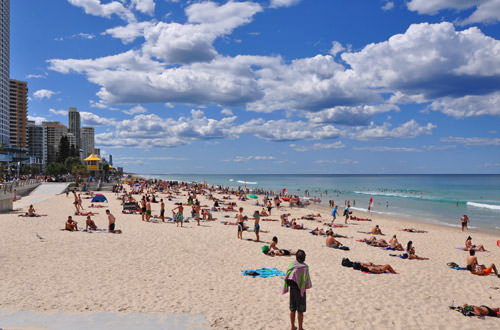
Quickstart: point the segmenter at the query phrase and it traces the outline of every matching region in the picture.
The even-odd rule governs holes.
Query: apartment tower
[[[9,90],[10,68],[10,0],[0,0],[0,58],[0,146],[8,146],[10,143],[10,130],[9,119],[10,115],[9,106]]]
[[[27,148],[27,117],[28,95],[28,91],[27,82],[19,81],[10,78],[10,145],[13,146],[23,148]]]

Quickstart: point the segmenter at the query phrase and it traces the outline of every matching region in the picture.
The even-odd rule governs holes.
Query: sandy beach
[[[37,213],[49,215],[40,218],[18,217],[20,211],[0,215],[0,261],[2,268],[0,310],[94,312],[203,314],[214,329],[289,329],[288,295],[281,295],[283,278],[255,278],[242,276],[242,270],[266,267],[284,270],[295,257],[268,257],[261,252],[262,243],[246,240],[255,238],[254,232],[243,232],[243,240],[237,239],[237,227],[221,224],[222,220],[234,221],[236,212],[215,212],[216,221],[204,222],[198,227],[192,220],[181,228],[169,223],[148,223],[141,221],[141,215],[126,215],[121,213],[122,207],[114,193],[105,192],[108,202],[104,204],[117,217],[117,227],[123,234],[72,232],[62,231],[67,216],[74,214],[71,195],[57,195],[34,204]],[[311,235],[308,230],[297,230],[281,227],[279,222],[261,222],[261,239],[268,244],[277,235],[281,248],[306,250],[313,288],[309,290],[304,326],[308,329],[499,329],[500,320],[493,318],[466,317],[448,308],[452,301],[457,305],[470,304],[500,307],[500,279],[495,276],[476,276],[465,270],[450,269],[446,264],[451,261],[465,267],[468,252],[456,249],[463,246],[468,235],[472,236],[474,244],[483,244],[489,252],[477,252],[481,264],[495,263],[500,267],[500,249],[496,244],[499,236],[481,232],[461,232],[459,228],[446,227],[401,219],[386,219],[373,214],[371,222],[349,222],[348,227],[335,229],[337,233],[354,238],[338,238],[350,251],[337,250],[325,247],[325,237]],[[389,255],[397,252],[369,246],[355,240],[371,237],[359,231],[369,231],[377,223],[388,241],[394,233],[403,245],[412,239],[417,254],[431,260],[406,260]],[[291,213],[291,218],[298,218],[311,213],[321,213],[322,221],[298,220],[312,230],[331,220],[330,209],[318,206],[304,208],[289,208],[273,209],[271,218],[278,219],[281,213]],[[399,274],[369,274],[341,266],[343,257],[356,261],[390,264]],[[92,217],[100,229],[108,226],[104,208],[89,209],[90,200],[83,199],[84,210],[100,213]],[[233,195],[233,199],[250,219],[254,210],[263,208],[255,205],[255,200],[239,201]],[[166,202],[166,216],[170,215],[175,202],[186,202],[188,193],[184,191],[174,200]],[[404,233],[400,228],[418,228],[428,233]],[[80,228],[84,227],[85,217],[74,216]],[[198,196],[202,205],[213,205],[203,196]],[[152,204],[154,215],[159,213],[160,204]],[[359,217],[368,216],[360,212],[353,212]],[[18,208],[26,209],[21,199]],[[340,215],[335,222],[343,223]],[[35,233],[45,237],[41,241]],[[186,206],[185,215],[191,211]]]

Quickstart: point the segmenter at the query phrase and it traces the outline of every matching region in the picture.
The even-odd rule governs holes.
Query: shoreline
[[[353,210],[362,214],[366,217],[367,216],[385,219],[393,219],[399,221],[406,221],[415,223],[415,225],[426,224],[446,227],[451,228],[461,228],[460,223],[460,219],[456,219],[457,226],[451,222],[426,220],[425,218],[417,219],[415,214],[399,214],[391,215],[376,211],[371,213],[368,210],[364,211],[359,208]],[[375,176],[385,176],[389,177],[396,176],[425,176],[434,175],[439,176],[443,175],[452,176],[477,176],[475,175],[484,176],[500,176],[500,174],[378,174]],[[483,225],[469,227],[468,230],[472,232],[479,232],[494,235],[500,235],[500,223],[497,227],[492,224],[491,227]],[[203,176],[203,174],[130,174],[136,177],[149,180],[154,180],[153,176],[194,176]],[[319,204],[313,203],[308,207],[317,207],[324,208],[323,211],[328,210],[327,202],[326,201],[331,198],[337,199],[341,197],[336,195],[334,196],[321,196],[322,202]],[[328,176],[337,176],[341,177],[358,176],[371,176],[374,174],[326,174]],[[236,185],[220,184],[206,184],[210,186],[220,186],[232,189],[238,189],[238,187],[242,187],[242,183]],[[257,174],[256,175],[272,176],[279,175],[286,176],[290,174]],[[279,188],[274,187],[267,191],[273,191],[279,194],[280,190]],[[323,176],[324,174],[304,174],[307,176]],[[233,176],[233,174],[215,174],[213,175]],[[195,182],[199,184],[203,184],[203,182],[192,180],[188,182]],[[249,185],[250,193],[252,193],[252,186]],[[240,174],[234,174],[234,176],[244,176]],[[292,174],[296,176],[301,174]],[[337,204],[337,206],[343,207],[341,205]],[[256,189],[264,189],[258,187]],[[262,195],[257,193],[260,197]],[[331,207],[329,211],[331,214]],[[180,180],[172,180],[176,181]]]

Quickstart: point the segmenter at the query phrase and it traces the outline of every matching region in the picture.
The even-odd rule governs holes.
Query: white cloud
[[[384,11],[388,11],[393,9],[394,7],[394,2],[390,1],[387,1],[382,8]]]
[[[388,41],[369,45],[359,52],[355,53],[343,53],[342,58],[349,64],[359,80],[367,83],[369,87],[402,92],[407,95],[423,95],[428,100],[446,96],[453,97],[460,95],[483,95],[496,90],[500,83],[500,42],[483,34],[478,28],[472,28],[462,31],[456,31],[452,23],[431,24],[426,23],[411,25],[405,33],[393,36]]]
[[[434,0],[430,1],[426,0],[412,0],[406,3],[409,10],[418,12],[420,14],[426,14],[435,15],[440,11],[450,9],[460,11],[471,9],[473,10],[472,14],[468,17],[460,22],[463,25],[475,23],[494,23],[500,21],[500,4],[498,0]]]
[[[297,4],[302,0],[271,0],[270,4],[270,8],[289,7]]]
[[[54,95],[59,93],[57,92],[46,89],[42,89],[35,91],[33,94],[34,97],[38,99],[49,99]]]
[[[311,150],[319,150],[338,149],[342,149],[346,147],[345,144],[340,141],[338,141],[333,143],[327,144],[316,143],[312,145],[308,146],[302,146],[295,144],[290,144],[289,146],[296,151],[301,152],[303,152]]]
[[[102,17],[109,18],[113,15],[116,15],[125,20],[130,21],[135,21],[135,17],[129,9],[125,7],[121,1],[112,1],[108,3],[103,3],[99,0],[68,0],[69,3],[75,6],[80,7],[84,10],[86,14]]]
[[[56,115],[64,116],[68,115],[68,111],[66,110],[58,110],[51,108],[50,107],[49,111],[51,114]]]
[[[331,164],[348,165],[355,165],[359,164],[359,161],[355,160],[348,159],[345,159],[341,160],[318,160],[314,161],[314,163],[319,164]]]
[[[299,121],[275,120],[266,121],[262,119],[254,119],[233,128],[233,132],[240,134],[244,134],[256,136],[256,137],[270,141],[286,141],[309,140],[333,139],[340,137],[340,131],[331,125],[320,125],[308,122]]]
[[[131,0],[132,5],[136,10],[141,12],[145,14],[152,15],[154,14],[155,7],[155,3],[154,0]]]
[[[48,76],[45,74],[27,74],[26,77],[26,79],[32,79],[45,78]]]
[[[80,112],[80,116],[81,118],[82,124],[89,126],[114,126],[116,123],[115,119],[105,118],[90,112]]]
[[[399,111],[399,107],[393,104],[388,103],[388,104],[356,106],[351,107],[347,106],[340,106],[314,113],[309,113],[305,115],[311,121],[317,123],[333,123],[353,126],[364,125],[368,125],[371,121],[374,115],[391,111]]]
[[[496,92],[491,94],[479,96],[475,95],[468,95],[456,98],[442,98],[432,102],[429,108],[435,111],[439,111],[443,113],[456,118],[460,118],[478,116],[487,115],[500,116],[500,107],[498,106],[500,103],[500,92]]]
[[[357,147],[352,149],[360,151],[383,152],[422,152],[422,150],[418,148],[400,147],[396,147],[378,146],[375,146],[371,147]]]
[[[115,38],[119,39],[126,44],[130,43],[139,37],[143,37],[145,29],[152,27],[155,24],[152,22],[132,22],[125,26],[120,26],[107,29],[103,34],[108,34]]]
[[[221,114],[229,116],[232,116],[233,114],[232,110],[228,109],[223,109],[222,111],[221,109]]]
[[[275,160],[276,158],[272,156],[246,156],[248,157],[240,156],[236,156],[235,158],[230,160],[226,160],[226,161],[235,162],[246,162],[256,160],[256,161],[269,160]]]
[[[342,45],[342,44],[337,41],[333,41],[332,43],[332,47],[329,52],[331,55],[335,57],[337,54],[345,50],[345,49]]]
[[[384,140],[397,139],[414,138],[421,135],[431,135],[433,130],[436,126],[431,123],[421,127],[415,120],[411,120],[395,128],[391,129],[391,124],[388,123],[378,126],[373,123],[368,128],[358,128],[353,132],[348,133],[350,138],[357,140],[369,141],[370,140]]]
[[[35,121],[35,124],[40,125],[44,121],[46,121],[46,118],[45,117],[35,116],[28,115],[27,118],[27,119],[31,121]]]
[[[500,138],[490,138],[468,137],[454,137],[450,136],[450,137],[440,139],[441,142],[456,143],[462,144],[466,146],[500,146]]]
[[[126,110],[122,111],[126,114],[131,115],[146,113],[147,111],[147,109],[140,105],[138,105],[128,110]]]

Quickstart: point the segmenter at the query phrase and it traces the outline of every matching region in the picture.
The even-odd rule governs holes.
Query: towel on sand
[[[285,276],[285,273],[275,268],[262,268],[258,269],[251,269],[242,271],[242,275],[246,276],[257,277],[262,277],[264,278],[278,276]]]

